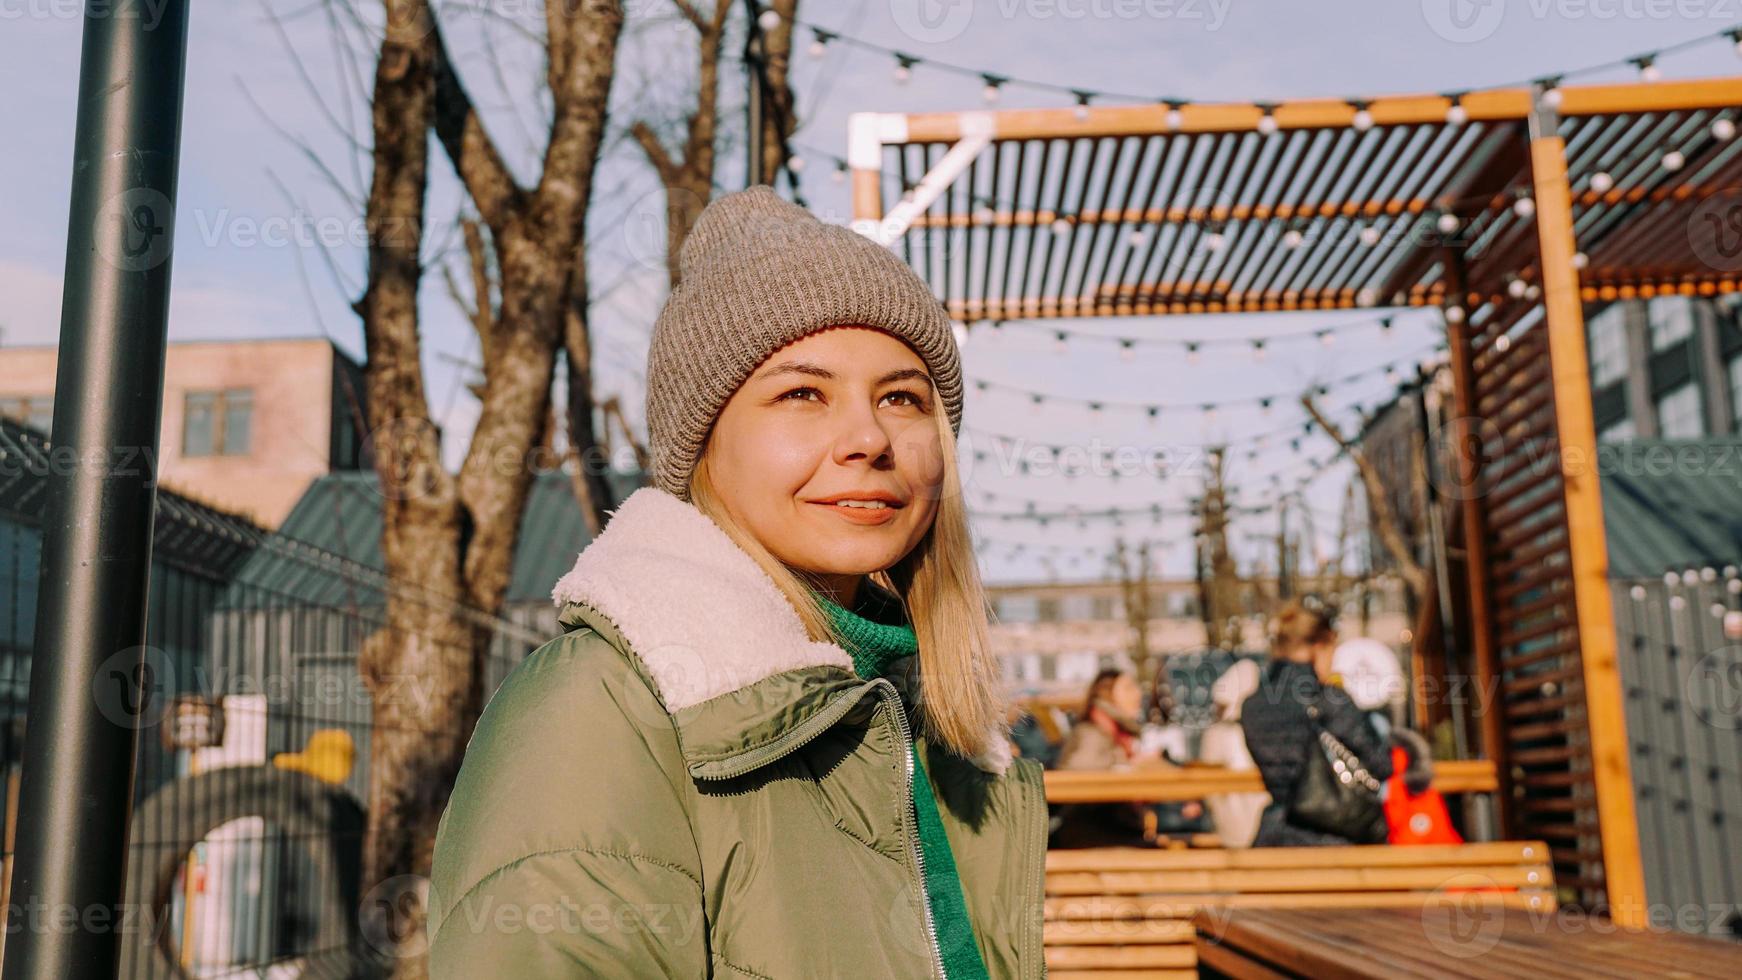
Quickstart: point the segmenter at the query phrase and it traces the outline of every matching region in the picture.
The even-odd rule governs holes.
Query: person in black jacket
[[[1330,667],[1337,636],[1326,614],[1292,601],[1277,613],[1271,629],[1271,658],[1263,671],[1258,690],[1242,704],[1241,723],[1247,745],[1272,800],[1263,813],[1253,846],[1303,846],[1352,844],[1346,838],[1291,824],[1287,816],[1309,752],[1322,751],[1317,732],[1321,725],[1353,752],[1374,779],[1382,783],[1393,773],[1388,746],[1343,689]],[[1318,722],[1309,717],[1308,706],[1317,706]]]

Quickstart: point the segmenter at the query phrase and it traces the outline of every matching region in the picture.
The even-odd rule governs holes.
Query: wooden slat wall
[[[1495,754],[1506,762],[1505,836],[1545,840],[1550,847],[1557,883],[1587,908],[1603,904],[1602,848],[1592,781],[1577,615],[1570,583],[1567,522],[1544,325],[1540,307],[1521,303],[1481,308],[1467,324],[1452,326],[1466,335],[1467,370],[1454,372],[1460,415],[1485,421],[1472,429],[1482,436],[1479,531],[1490,593],[1484,602],[1497,676],[1491,680],[1502,741]]]

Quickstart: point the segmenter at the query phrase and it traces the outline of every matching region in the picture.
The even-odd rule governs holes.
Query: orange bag
[[[1409,793],[1402,776],[1409,764],[1408,753],[1401,747],[1395,745],[1392,749],[1393,775],[1388,779],[1384,806],[1389,832],[1389,843],[1397,845],[1444,844],[1462,844],[1464,840],[1453,826],[1443,796],[1431,787],[1413,798]]]

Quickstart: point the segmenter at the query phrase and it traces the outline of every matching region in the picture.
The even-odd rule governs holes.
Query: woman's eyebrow
[[[786,361],[772,365],[757,373],[760,378],[772,378],[788,374],[796,374],[830,380],[837,378],[835,373],[824,367],[810,362]],[[929,383],[931,378],[926,371],[916,368],[901,368],[886,373],[873,382],[876,387],[904,380],[917,380]]]

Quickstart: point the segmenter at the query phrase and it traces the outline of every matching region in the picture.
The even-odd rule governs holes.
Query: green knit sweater
[[[913,752],[913,800],[925,870],[925,885],[946,976],[950,980],[983,980],[989,976],[979,951],[936,799],[916,746]],[[865,679],[882,675],[894,660],[918,653],[917,638],[895,597],[867,582],[861,585],[854,610],[845,609],[819,593],[817,598],[847,652],[852,656],[856,672]]]

